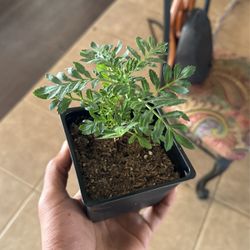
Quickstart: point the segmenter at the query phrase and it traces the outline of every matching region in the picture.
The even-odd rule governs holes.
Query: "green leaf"
[[[136,38],[136,43],[138,47],[142,53],[144,55],[145,55],[145,51],[146,53],[143,43],[143,39],[139,37]]]
[[[73,63],[77,70],[79,72],[84,75],[88,78],[91,78],[91,76],[89,72],[87,71],[83,65],[77,62],[75,62]]]
[[[173,137],[174,135],[172,131],[170,130],[172,129],[167,129],[167,131],[165,135],[164,146],[165,150],[167,151],[171,149],[173,145]]]
[[[174,79],[178,79],[180,77],[181,73],[181,66],[178,64],[177,63],[174,67],[174,71],[173,69],[174,73]]]
[[[57,99],[56,99],[52,100],[52,102],[50,104],[49,109],[51,110],[55,109],[59,102],[59,100]]]
[[[43,86],[45,87],[41,87],[35,90],[33,93],[36,97],[43,99],[48,99],[49,95],[54,92],[54,91],[58,89],[58,86]]]
[[[86,94],[86,95],[88,98],[88,99],[92,100],[93,99],[93,95],[91,90],[89,89],[87,89]]]
[[[64,98],[63,100],[59,102],[57,110],[59,114],[60,112],[60,114],[62,113],[68,108],[72,100],[67,98]]]
[[[182,124],[175,124],[171,125],[171,128],[176,129],[183,132],[184,133],[188,131],[188,127],[186,125]]]
[[[123,46],[121,41],[118,41],[117,45],[114,49],[114,53],[117,55],[120,51],[122,49],[122,45]]]
[[[51,82],[56,83],[54,84],[59,84],[59,85],[63,83],[55,76],[49,73],[46,73],[45,76],[45,78]]]
[[[77,70],[72,67],[68,67],[70,68],[67,68],[67,71],[69,75],[73,77],[78,79],[82,79],[81,75],[77,72]]]
[[[169,112],[164,114],[164,117],[169,118],[182,118],[187,121],[189,121],[189,118],[184,112],[176,110],[176,111]]]
[[[149,73],[150,79],[154,86],[155,86],[156,90],[159,89],[160,85],[160,81],[156,73],[156,72],[151,69],[150,68]]]
[[[164,82],[167,83],[171,81],[172,79],[172,71],[171,67],[167,64],[164,64],[163,67],[163,74]]]
[[[155,41],[154,37],[150,36],[148,40],[150,45],[152,48],[156,47],[156,39]]]
[[[152,134],[151,132],[151,137],[154,143],[160,143],[160,138],[165,128],[165,126],[161,120],[159,119],[158,119],[155,124],[154,127]]]
[[[186,66],[186,67],[182,69],[181,74],[182,78],[187,78],[191,77],[194,73],[196,69],[195,68],[194,66]]]
[[[154,108],[160,108],[164,106],[173,106],[181,104],[185,102],[187,100],[181,99],[171,98],[167,98],[163,96],[158,96],[160,97],[156,97],[152,99],[148,100],[148,102],[152,103],[154,106]]]
[[[137,137],[136,138],[136,134],[134,134],[131,136],[130,137],[128,141],[129,144],[135,143],[133,142],[135,141]]]
[[[58,72],[56,76],[59,80],[64,81],[72,81],[72,79],[71,79],[63,72]]]
[[[164,63],[164,60],[160,58],[148,58],[147,61],[153,63]]]
[[[96,49],[98,48],[98,45],[94,42],[92,41],[90,45],[91,48]]]
[[[82,133],[82,134],[87,135],[93,134],[95,129],[95,123],[93,121],[89,120],[84,120],[82,124],[81,124],[79,128]]]
[[[152,146],[149,140],[144,137],[138,136],[137,137],[138,141],[141,146],[147,149],[151,149],[152,147]]]
[[[141,78],[142,87],[145,92],[148,92],[150,90],[149,85],[146,79],[144,77],[142,80]]]
[[[185,87],[173,85],[174,86],[170,86],[169,89],[178,94],[187,94],[189,91],[189,89]]]
[[[194,148],[194,146],[190,140],[183,136],[179,134],[175,133],[174,136],[177,142],[187,148],[192,149]]]
[[[127,46],[128,51],[138,60],[142,59],[141,58],[140,56],[134,49],[129,46]]]

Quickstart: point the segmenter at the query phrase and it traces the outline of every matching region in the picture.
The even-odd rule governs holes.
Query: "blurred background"
[[[159,41],[163,39],[163,0],[76,0],[72,1],[38,0],[0,0],[0,120],[0,249],[41,250],[40,230],[37,214],[37,204],[43,183],[43,176],[46,164],[56,153],[65,139],[57,113],[48,111],[48,103],[36,99],[32,94],[33,89],[45,84],[44,75],[48,71],[54,73],[61,71],[79,59],[79,51],[89,45],[92,40],[98,43],[116,43],[120,39],[126,44],[134,45],[135,36],[147,37],[153,34]],[[185,110],[190,110],[197,106],[201,111],[208,110],[217,114],[228,124],[228,129],[221,128],[214,115],[203,117],[207,121],[215,121],[208,131],[206,124],[199,122],[201,130],[191,127],[189,132],[199,138],[195,141],[199,146],[194,150],[185,150],[197,172],[197,178],[178,187],[176,203],[171,208],[168,216],[155,234],[150,245],[150,250],[250,250],[250,175],[249,138],[250,36],[250,0],[212,0],[208,15],[211,23],[213,36],[214,65],[207,81],[200,88],[195,86]],[[209,195],[205,200],[198,198],[196,191],[197,182],[212,169],[218,159],[223,159],[223,167],[217,168],[223,173],[207,183]],[[73,168],[70,173],[68,188],[69,194],[74,194],[79,189]],[[204,1],[196,1],[196,7],[203,7]],[[195,117],[201,117],[199,111]],[[226,171],[222,171],[224,165]]]

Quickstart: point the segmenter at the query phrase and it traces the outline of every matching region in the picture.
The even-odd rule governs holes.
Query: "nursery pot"
[[[76,107],[78,108],[70,108],[61,115],[61,119],[67,140],[77,176],[82,197],[83,207],[88,217],[94,222],[113,217],[126,212],[137,211],[142,208],[153,205],[161,201],[169,191],[175,187],[180,183],[195,177],[196,173],[184,152],[182,148],[175,142],[172,148],[166,153],[174,165],[176,171],[180,174],[180,179],[169,181],[166,183],[148,188],[141,189],[131,193],[103,200],[93,200],[89,198],[86,191],[84,174],[76,156],[74,142],[70,130],[71,124],[76,121],[78,117],[84,117],[84,119],[90,119],[90,116],[88,112],[82,108]]]

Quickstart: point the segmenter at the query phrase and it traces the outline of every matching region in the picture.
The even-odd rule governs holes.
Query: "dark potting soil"
[[[158,185],[179,178],[179,173],[174,171],[174,166],[161,146],[155,146],[150,150],[141,147],[138,143],[128,144],[126,137],[114,140],[114,139],[105,140],[101,139],[96,139],[92,136],[82,135],[76,124],[71,124],[71,134],[73,137],[77,159],[79,161],[82,168],[82,173],[86,181],[86,190],[90,199],[94,200],[105,199],[126,194],[137,190]]]

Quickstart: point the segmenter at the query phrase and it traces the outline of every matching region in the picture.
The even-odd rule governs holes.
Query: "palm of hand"
[[[114,219],[111,219],[96,223],[93,223],[84,215],[81,203],[78,199],[74,199],[67,197],[59,202],[52,208],[47,208],[49,220],[48,221],[54,222],[49,226],[53,233],[51,238],[62,239],[61,241],[57,243],[58,249],[76,249],[119,250],[139,250],[146,249],[147,242],[151,234],[151,230],[149,226],[139,213],[129,213]],[[47,218],[46,213],[43,216]],[[48,241],[52,242],[50,238]]]

